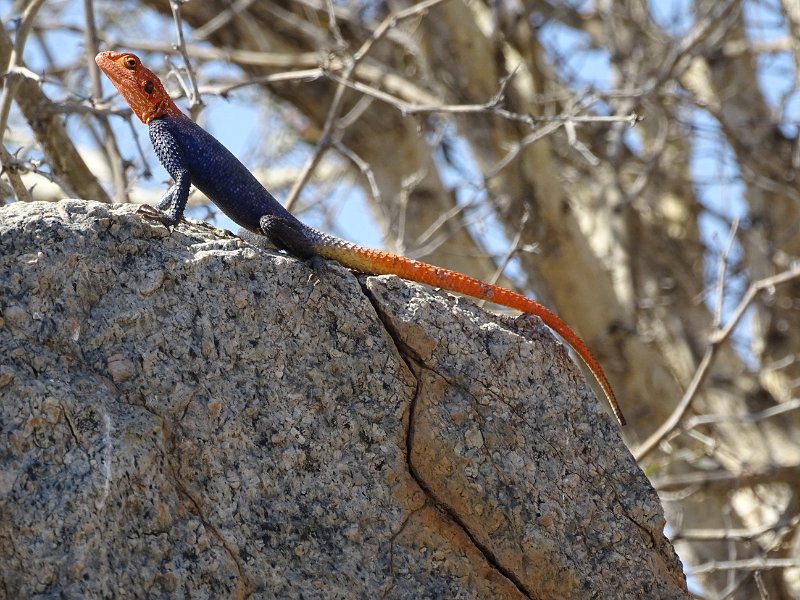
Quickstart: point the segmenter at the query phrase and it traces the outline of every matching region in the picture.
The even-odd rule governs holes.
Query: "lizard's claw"
[[[142,204],[138,209],[136,213],[146,220],[159,222],[168,227],[171,227],[177,224],[177,220],[171,219],[168,214],[158,209],[146,204]]]
[[[308,278],[308,283],[315,286],[321,281],[319,275],[327,271],[328,269],[327,261],[318,255],[314,255],[305,259],[304,261],[312,270]]]

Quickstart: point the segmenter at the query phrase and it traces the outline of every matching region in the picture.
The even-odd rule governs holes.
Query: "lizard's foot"
[[[137,213],[139,215],[144,219],[159,222],[168,227],[171,227],[177,224],[178,220],[172,218],[166,213],[145,203],[138,208]]]
[[[320,276],[328,271],[328,265],[325,259],[318,255],[314,255],[304,259],[305,264],[311,268],[312,272],[309,274],[308,283],[315,286],[321,281]]]

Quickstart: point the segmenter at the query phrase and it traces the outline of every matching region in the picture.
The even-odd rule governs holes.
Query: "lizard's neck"
[[[145,124],[149,124],[153,119],[168,116],[185,116],[183,112],[179,109],[171,97],[167,96],[156,103],[146,107],[143,107],[137,115]],[[134,110],[136,109],[131,105]]]

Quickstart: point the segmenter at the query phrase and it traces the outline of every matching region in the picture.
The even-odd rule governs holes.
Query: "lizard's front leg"
[[[143,207],[139,212],[147,217],[160,221],[169,227],[178,223],[183,216],[188,199],[191,182],[191,175],[181,146],[168,126],[160,119],[155,119],[149,124],[150,137],[159,160],[166,170],[172,176],[174,183],[160,200],[156,208],[148,207]]]
[[[143,205],[138,209],[137,213],[148,219],[158,221],[167,226],[173,226],[179,222],[182,217],[188,197],[190,182],[188,172],[180,176],[164,195],[155,208],[148,205]],[[181,202],[182,197],[186,199]]]

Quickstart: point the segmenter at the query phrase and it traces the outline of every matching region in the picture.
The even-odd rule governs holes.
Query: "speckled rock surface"
[[[182,224],[174,233],[138,218],[134,207],[67,201],[0,207],[0,597],[341,598],[686,598],[680,563],[662,532],[664,521],[657,498],[567,354],[535,320],[493,317],[472,305],[393,278],[358,278],[333,264],[319,274],[291,258],[250,247],[225,233],[201,224]]]

